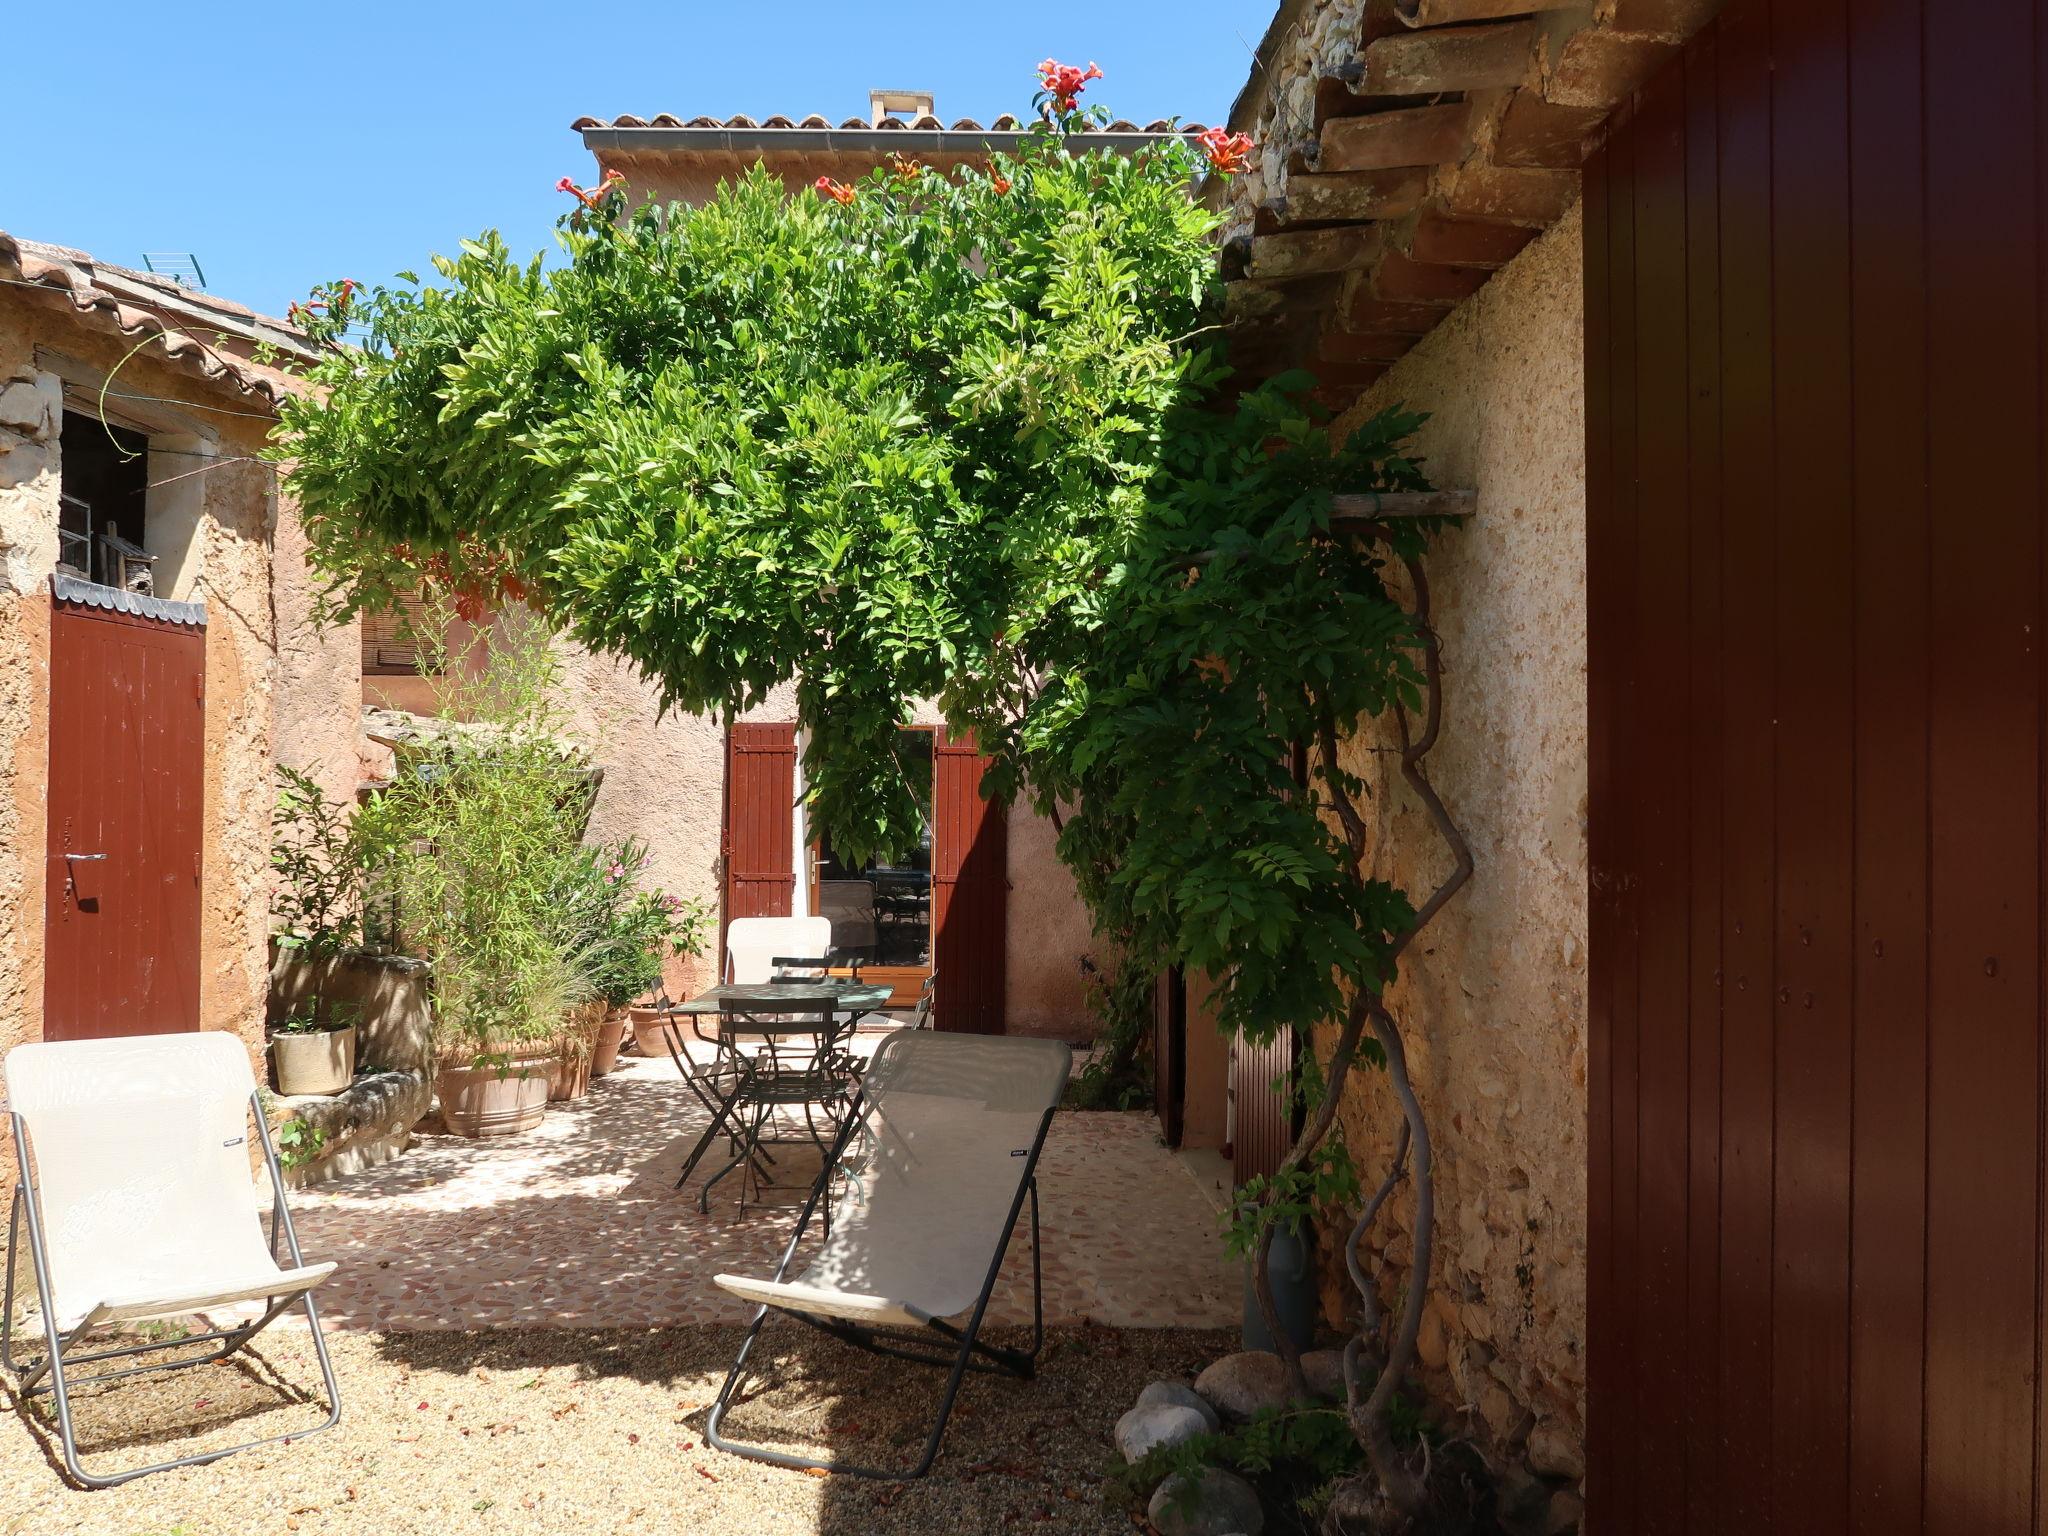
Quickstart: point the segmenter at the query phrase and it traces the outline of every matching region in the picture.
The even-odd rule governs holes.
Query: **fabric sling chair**
[[[964,1374],[970,1369],[1031,1376],[1043,1337],[1036,1169],[1046,1133],[1068,1078],[1072,1052],[1059,1042],[899,1029],[882,1041],[772,1280],[718,1274],[716,1284],[760,1307],[708,1418],[706,1440],[720,1450],[788,1467],[905,1480],[922,1476],[932,1466]],[[921,1460],[907,1472],[822,1461],[723,1438],[721,1423],[771,1308],[872,1352],[951,1369]],[[1027,1196],[1032,1218],[1034,1337],[1029,1351],[990,1346],[978,1337],[1006,1249]],[[806,1228],[837,1176],[842,1186],[817,1255],[798,1280],[787,1278]]]
[[[4,1072],[19,1177],[10,1214],[0,1360],[17,1378],[16,1396],[53,1393],[65,1467],[84,1487],[104,1488],[157,1471],[206,1463],[241,1450],[315,1433],[339,1422],[341,1402],[311,1293],[337,1266],[304,1263],[284,1200],[283,1177],[254,1085],[247,1047],[231,1033],[207,1032],[26,1044],[7,1053]],[[107,1475],[90,1474],[80,1464],[68,1394],[80,1385],[225,1360],[295,1303],[304,1307],[331,1411],[319,1426]],[[255,1318],[183,1338],[74,1353],[84,1337],[101,1328],[216,1310],[263,1302]],[[43,1358],[31,1364],[15,1360],[13,1333],[17,1259],[24,1225],[47,1343]],[[247,1135],[251,1116],[272,1183],[271,1224],[267,1242],[255,1201]],[[210,1345],[202,1352],[76,1377],[76,1366],[190,1349]],[[287,1269],[274,1256],[280,1235],[291,1258]]]

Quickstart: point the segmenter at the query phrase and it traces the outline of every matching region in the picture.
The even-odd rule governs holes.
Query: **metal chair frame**
[[[1047,1108],[1035,1136],[998,1245],[965,1328],[957,1328],[943,1320],[931,1319],[923,1332],[870,1327],[787,1308],[760,1305],[707,1419],[705,1441],[721,1451],[792,1469],[841,1473],[881,1481],[910,1481],[924,1476],[935,1462],[949,1417],[968,1371],[1032,1378],[1044,1338],[1041,1246],[1036,1168],[1056,1108]],[[719,1429],[750,1355],[771,1311],[779,1311],[854,1346],[888,1357],[951,1369],[920,1459],[907,1471],[866,1466],[836,1459],[819,1460],[723,1437]],[[986,1344],[978,1336],[1027,1195],[1031,1213],[1034,1320],[1033,1343],[1028,1351]],[[852,1136],[863,1127],[873,1109],[863,1090],[855,1098],[825,1166],[811,1192],[773,1278],[784,1282],[813,1214],[830,1187]]]
[[[22,1115],[10,1114],[19,1177],[10,1212],[4,1291],[0,1291],[0,1364],[17,1377],[14,1390],[23,1403],[46,1391],[54,1397],[63,1461],[68,1474],[87,1489],[108,1488],[153,1473],[209,1463],[260,1446],[300,1439],[336,1426],[342,1415],[341,1399],[311,1288],[291,1297],[271,1298],[267,1308],[255,1321],[159,1343],[151,1342],[78,1355],[70,1353],[92,1325],[90,1316],[67,1333],[59,1328],[53,1305],[47,1248],[36,1198],[29,1137]],[[72,1388],[137,1375],[183,1369],[221,1361],[243,1348],[273,1321],[297,1304],[304,1307],[330,1408],[326,1420],[313,1428],[269,1436],[105,1476],[84,1469],[78,1451],[69,1395]],[[16,1257],[24,1219],[47,1342],[45,1355],[31,1367],[15,1359],[13,1346]],[[250,1109],[273,1188],[269,1241],[273,1257],[281,1234],[294,1268],[304,1263],[285,1200],[282,1170],[265,1121],[260,1096],[251,1093]],[[203,1354],[71,1377],[72,1367],[213,1343],[221,1347]]]

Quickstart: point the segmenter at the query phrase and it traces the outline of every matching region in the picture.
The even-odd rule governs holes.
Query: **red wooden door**
[[[1154,984],[1153,1011],[1154,1018],[1153,1071],[1155,1106],[1160,1119],[1163,1139],[1169,1147],[1178,1148],[1184,1139],[1186,1088],[1187,989],[1182,971],[1176,966],[1160,976]]]
[[[2033,1533],[2048,1499],[2044,1230],[2044,701],[2044,308],[2048,308],[2048,3],[2010,0],[1959,8],[1921,0],[1738,0],[1638,97],[1588,164],[1585,183],[1591,865],[1588,1516],[1595,1533]]]
[[[44,1038],[54,1040],[196,1030],[199,1024],[205,638],[203,628],[104,611],[60,600],[52,604],[44,1013]]]
[[[1235,1184],[1241,1185],[1255,1177],[1269,1176],[1279,1169],[1299,1133],[1296,1101],[1291,1089],[1297,1057],[1297,1033],[1285,1027],[1269,1042],[1255,1046],[1240,1038],[1235,1044],[1233,1083],[1235,1118],[1231,1149]]]
[[[935,1023],[944,1030],[997,1034],[1004,1030],[1006,985],[1007,831],[1003,809],[986,801],[979,792],[986,761],[976,752],[972,739],[941,734],[936,744],[933,825],[933,942],[936,982]]]
[[[739,917],[792,915],[795,884],[793,820],[795,796],[796,726],[786,723],[734,723],[728,733],[723,835],[724,891],[723,923]],[[723,949],[723,925],[721,929],[721,968]]]

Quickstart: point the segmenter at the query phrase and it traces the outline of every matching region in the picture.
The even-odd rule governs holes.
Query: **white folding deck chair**
[[[1043,1336],[1036,1165],[1071,1068],[1071,1051],[1059,1042],[905,1029],[889,1034],[876,1051],[857,1098],[772,1280],[719,1274],[716,1284],[760,1307],[707,1422],[706,1440],[721,1450],[789,1467],[894,1479],[921,1477],[932,1465],[965,1372],[971,1368],[1031,1376]],[[819,1460],[724,1439],[719,1427],[771,1308],[864,1349],[952,1369],[921,1459],[908,1473]],[[1029,1351],[987,1345],[978,1334],[1026,1196],[1031,1205],[1034,1335]],[[787,1278],[808,1223],[837,1175],[842,1185],[819,1252],[798,1279]]]
[[[727,981],[744,985],[764,984],[775,978],[777,959],[825,960],[829,955],[833,938],[831,919],[817,915],[813,917],[753,917],[732,919],[727,927]]]
[[[247,1047],[229,1033],[207,1032],[26,1044],[7,1053],[4,1071],[19,1177],[9,1221],[5,1294],[0,1313],[0,1361],[18,1377],[17,1395],[53,1392],[66,1469],[85,1487],[107,1487],[153,1472],[209,1462],[237,1451],[331,1428],[341,1417],[338,1390],[311,1292],[337,1266],[304,1264],[284,1201],[283,1177],[255,1089]],[[217,1361],[231,1355],[296,1302],[304,1306],[331,1409],[319,1426],[104,1476],[81,1467],[70,1412],[69,1389],[87,1383]],[[234,1308],[252,1301],[266,1304],[254,1319],[171,1340],[74,1354],[81,1339],[103,1327]],[[47,1343],[43,1357],[29,1366],[13,1357],[14,1279],[24,1223]],[[247,1139],[251,1118],[273,1186],[269,1238],[262,1229]],[[202,1344],[206,1351],[76,1378],[73,1368],[92,1362],[189,1350]],[[291,1267],[274,1257],[281,1234]]]

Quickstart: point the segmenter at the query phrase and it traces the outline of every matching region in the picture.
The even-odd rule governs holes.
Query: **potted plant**
[[[345,807],[327,797],[318,782],[301,770],[279,766],[280,790],[273,816],[273,941],[280,955],[291,955],[302,964],[305,993],[284,1006],[284,1016],[270,1026],[270,1052],[277,1091],[287,1096],[336,1094],[353,1081],[359,1012],[353,1005],[327,1001],[324,994],[339,958],[360,941],[364,844]]]
[[[567,871],[557,910],[563,915],[566,937],[588,977],[596,999],[596,1020],[591,1029],[588,1075],[600,1075],[613,1069],[628,1021],[627,1006],[658,987],[665,962],[673,956],[698,952],[709,924],[704,906],[637,884],[649,860],[644,842],[631,840],[585,847]]]
[[[576,860],[589,802],[589,769],[560,733],[552,697],[556,668],[545,634],[521,611],[513,611],[485,632],[480,667],[449,681],[440,709],[446,728],[407,746],[389,783],[358,817],[375,851],[379,882],[408,944],[432,964],[436,1089],[444,1124],[457,1135],[482,1136],[515,1133],[539,1123],[561,1047],[564,1016],[596,995],[556,907],[565,869]]]
[[[322,1012],[316,1002],[298,1007],[270,1029],[270,1049],[277,1092],[284,1096],[332,1095],[348,1088],[354,1077],[357,1032],[355,1010],[349,1005],[335,1003]]]

